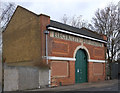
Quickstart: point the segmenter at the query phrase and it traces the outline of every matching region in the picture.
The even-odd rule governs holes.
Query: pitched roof
[[[86,36],[91,37],[96,39],[103,40],[103,39],[101,35],[94,32],[86,28],[81,28],[81,29],[65,24],[61,23],[56,21],[50,20],[50,24],[46,27],[52,26],[50,27],[53,27],[64,30],[75,33]],[[27,9],[20,6],[17,6],[17,7],[12,17],[13,17],[18,8],[24,9],[25,10],[37,16],[41,16],[39,15],[38,15],[32,12]],[[12,19],[12,18],[11,17],[11,19]],[[9,22],[10,22],[10,21],[9,20]],[[9,23],[8,22],[8,24],[9,24]]]
[[[56,21],[50,20],[50,24],[46,27],[53,27],[64,30],[68,31],[82,35],[90,37],[101,40],[103,40],[102,36],[101,35],[94,32],[86,28],[81,28],[81,29],[68,25],[61,23]]]

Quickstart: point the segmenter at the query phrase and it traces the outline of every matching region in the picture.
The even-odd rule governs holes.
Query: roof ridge
[[[63,25],[64,25],[77,29],[81,30],[84,29],[88,31],[101,36],[103,34],[100,34],[95,31],[89,29],[85,27],[78,28],[67,24],[64,24],[64,23],[53,20],[49,20],[51,21],[59,23]]]
[[[83,29],[85,29],[98,35],[103,35],[98,33],[97,32],[84,27],[80,28]]]
[[[50,26],[55,27],[60,29],[67,30],[71,32],[77,33],[83,35],[91,37],[98,39],[102,39],[103,41],[103,38],[101,34],[96,33],[96,32],[84,27],[80,28],[74,27],[67,24],[66,24],[52,20],[50,20],[50,25],[49,23],[48,28]],[[84,30],[85,30],[85,31],[84,32]]]

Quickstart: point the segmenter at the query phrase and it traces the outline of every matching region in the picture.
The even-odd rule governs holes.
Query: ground
[[[1,82],[0,84],[0,93],[1,93],[2,87],[1,86]]]
[[[82,92],[87,93],[85,92],[90,93],[88,92],[92,93],[90,92],[95,93],[102,91],[104,93],[103,91],[105,91],[105,93],[107,92],[112,93],[119,93],[118,90],[120,91],[120,81],[119,84],[117,79],[113,79],[115,80],[109,80],[97,82],[87,83],[77,84],[65,86],[61,86],[52,88],[44,88],[32,90],[27,90],[23,92],[22,90],[22,92],[18,91],[14,92],[3,92],[6,93],[47,93],[45,92],[50,93],[64,93],[69,91],[71,93],[77,93],[81,92],[80,93]]]
[[[67,86],[63,86],[52,88],[47,88],[39,89],[33,90],[36,91],[58,91],[56,92],[61,91],[118,91],[118,80],[116,79],[114,80],[109,80],[97,82],[91,83],[86,83],[71,85]]]

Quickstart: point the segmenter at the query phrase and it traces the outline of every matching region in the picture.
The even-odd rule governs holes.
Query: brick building
[[[7,27],[3,33],[3,58],[6,66],[5,69],[5,90],[20,90],[27,89],[36,88],[40,87],[44,85],[48,85],[55,86],[72,84],[79,83],[90,82],[94,82],[102,80],[105,80],[105,54],[106,48],[105,46],[106,42],[106,38],[104,35],[100,35],[85,28],[80,29],[64,24],[51,20],[50,21],[50,17],[42,14],[38,15],[26,9],[19,6],[18,6],[9,23]],[[11,85],[13,86],[8,86]]]

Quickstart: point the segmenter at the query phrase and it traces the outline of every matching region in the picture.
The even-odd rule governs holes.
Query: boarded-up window
[[[104,67],[103,63],[93,63],[93,69],[94,75],[103,75]]]
[[[93,51],[94,57],[98,59],[103,58],[104,58],[104,49],[102,48],[94,48]]]
[[[53,77],[67,77],[68,75],[68,62],[66,61],[52,61],[52,66],[51,70],[52,68],[52,73],[51,73]]]
[[[53,43],[52,41],[52,53],[55,54],[68,54],[69,50],[69,47],[67,43],[58,41],[54,41]]]

